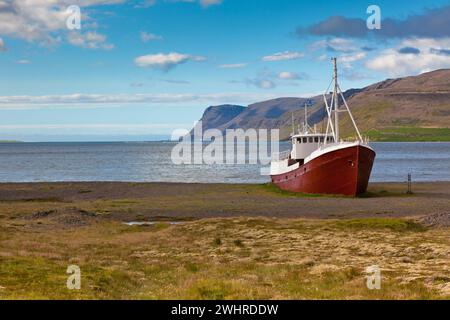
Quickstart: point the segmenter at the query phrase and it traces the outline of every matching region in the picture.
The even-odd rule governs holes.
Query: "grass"
[[[238,247],[244,247],[244,245],[242,241],[243,240],[237,239],[233,241],[234,245]]]
[[[450,128],[434,128],[412,127],[392,127],[390,128],[384,128],[379,130],[373,129],[364,132],[364,135],[368,136],[372,141],[387,142],[414,142],[429,141],[433,142],[444,141],[450,141]]]
[[[259,185],[262,190],[271,194],[279,196],[283,196],[301,198],[348,198],[348,196],[343,195],[321,194],[312,194],[306,193],[292,192],[281,189],[272,183],[267,183]],[[390,197],[397,197],[412,196],[412,194],[408,194],[402,190],[401,191],[398,187],[394,190],[388,190],[376,188],[371,188],[364,193],[357,196],[359,198],[367,198]]]
[[[395,197],[402,197],[413,196],[413,193],[407,193],[405,187],[405,191],[401,190],[390,190],[390,191],[382,189],[377,190],[373,189],[364,193],[358,195],[357,197],[360,198],[374,198]]]
[[[296,192],[292,192],[281,189],[274,184],[272,183],[267,183],[260,185],[260,186],[263,191],[266,191],[277,195],[288,196],[304,198],[312,198],[331,197],[341,197],[338,195],[333,195],[317,194],[313,194]]]
[[[450,242],[448,227],[426,228],[412,220],[388,217],[444,212],[448,205],[448,183],[415,184],[413,196],[405,195],[406,184],[371,184],[366,199],[293,194],[268,185],[208,185],[190,193],[181,187],[178,195],[154,194],[150,188],[147,197],[134,196],[127,191],[127,198],[93,197],[101,191],[101,186],[76,185],[71,196],[50,202],[21,200],[0,202],[0,299],[446,299],[450,298],[450,283],[448,273]],[[366,288],[366,267],[377,264],[382,269],[382,289],[373,291]],[[73,263],[81,268],[81,291],[66,289],[67,267]],[[154,221],[152,225],[131,227],[122,221]],[[84,195],[77,199],[80,190],[93,190],[88,200]],[[27,186],[33,199],[45,198]],[[34,215],[46,211],[53,211],[50,215]],[[80,217],[82,223],[70,224]],[[83,215],[84,210],[97,215]],[[50,185],[57,192],[58,185]]]
[[[127,226],[119,222],[103,221],[86,226],[62,230],[57,226],[48,230],[44,220],[40,226],[28,220],[20,220],[21,226],[12,226],[6,217],[1,217],[0,222],[2,234],[0,241],[0,298],[5,299],[437,299],[450,298],[445,266],[449,264],[450,242],[447,229],[427,229],[410,220],[381,218],[340,220],[321,220],[246,218],[229,218],[203,219],[172,225],[163,222],[149,227]],[[382,268],[382,290],[367,290],[365,268],[376,263]],[[75,264],[81,267],[81,291],[66,289],[67,265]]]
[[[363,230],[385,229],[389,229],[393,231],[401,232],[410,231],[415,232],[419,232],[426,231],[425,227],[413,221],[404,219],[380,218],[366,218],[364,219],[352,219],[339,221],[332,223],[336,226],[344,229]]]

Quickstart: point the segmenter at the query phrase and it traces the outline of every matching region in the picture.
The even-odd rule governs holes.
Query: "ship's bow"
[[[357,195],[366,192],[368,185],[369,180],[375,157],[375,153],[370,147],[363,145],[358,145],[357,148],[357,177],[355,195]]]

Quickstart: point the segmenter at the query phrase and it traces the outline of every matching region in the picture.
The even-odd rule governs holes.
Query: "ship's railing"
[[[291,150],[286,150],[281,152],[275,153],[272,154],[272,160],[277,161],[279,161],[284,160],[289,158]]]

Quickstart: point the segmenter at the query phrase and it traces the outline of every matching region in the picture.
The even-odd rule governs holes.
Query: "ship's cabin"
[[[333,135],[329,134],[319,133],[304,133],[302,134],[296,134],[291,137],[292,144],[292,148],[290,158],[299,162],[301,162],[314,151],[318,149],[322,145],[330,143],[334,143],[334,139]]]

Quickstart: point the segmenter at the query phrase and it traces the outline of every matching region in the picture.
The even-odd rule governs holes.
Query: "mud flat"
[[[270,185],[234,184],[193,184],[171,183],[133,183],[111,182],[80,182],[78,183],[0,183],[0,212],[12,214],[29,214],[39,211],[73,208],[101,214],[105,217],[126,221],[131,220],[167,217],[173,219],[193,219],[209,217],[258,216],[273,217],[332,218],[393,217],[424,216],[434,214],[448,213],[450,201],[450,182],[413,183],[413,195],[406,194],[406,183],[386,183],[370,184],[367,194],[357,198],[353,198],[299,194],[284,192]]]
[[[414,183],[412,195],[408,195],[404,184],[387,183],[371,185],[367,194],[360,198],[330,197],[284,193],[268,185],[251,185],[81,182],[77,183],[38,183],[0,184],[0,298],[17,299],[59,298],[66,299],[175,299],[317,299],[450,299],[450,182]],[[82,272],[82,290],[67,290],[67,266],[77,264]],[[380,290],[369,290],[366,285],[366,267],[377,265],[381,268],[382,281]]]

